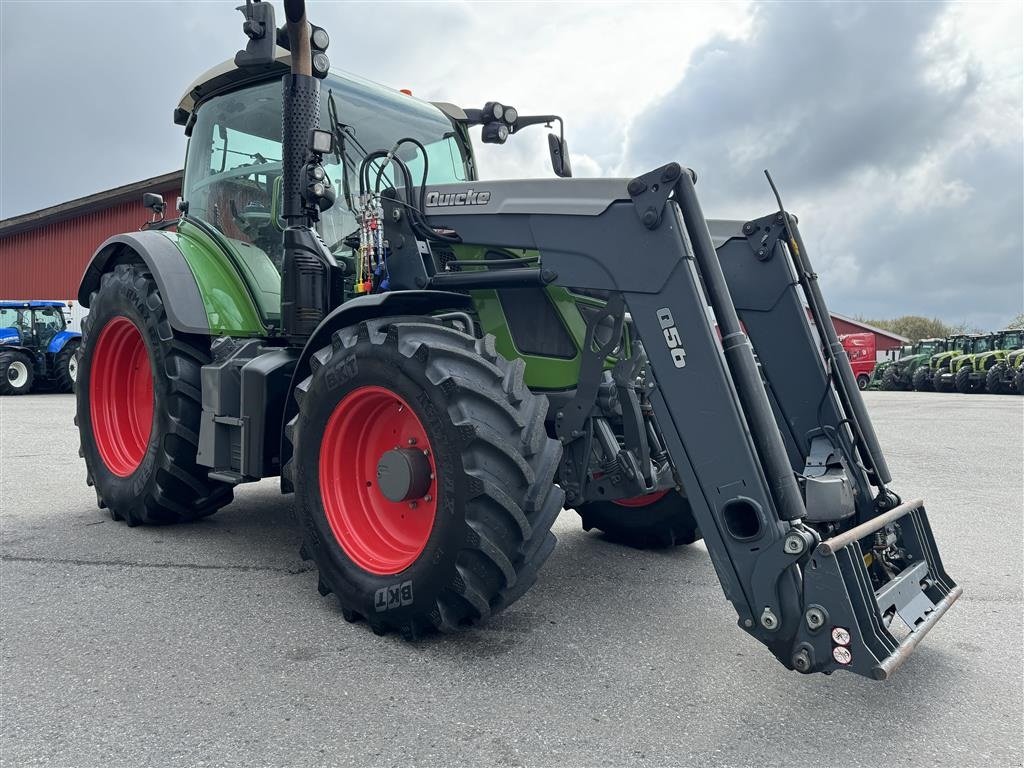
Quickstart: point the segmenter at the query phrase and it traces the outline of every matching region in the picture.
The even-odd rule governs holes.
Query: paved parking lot
[[[560,541],[537,585],[523,600],[479,630],[410,644],[344,623],[333,601],[317,595],[315,574],[298,558],[288,499],[272,481],[241,488],[233,504],[207,521],[177,528],[127,528],[97,509],[78,454],[71,396],[33,396],[0,400],[0,629],[2,633],[0,760],[4,766],[285,765],[444,765],[1015,766],[1022,762],[1022,484],[1024,398],[872,392],[866,398],[901,493],[924,496],[948,570],[966,589],[963,597],[888,684],[844,675],[804,677],[786,670],[737,627],[702,546],[636,553],[581,531],[575,513],[564,512],[555,527]]]

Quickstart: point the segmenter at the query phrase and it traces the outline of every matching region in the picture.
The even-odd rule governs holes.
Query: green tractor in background
[[[888,360],[877,363],[873,370],[866,389],[873,390],[879,390],[883,389],[883,381],[885,377],[885,373],[888,369],[902,358],[912,354],[913,349],[912,345],[904,345],[899,348],[898,356],[893,360]]]
[[[992,394],[1002,394],[1021,393],[1021,389],[1018,385],[1020,367],[1024,359],[1024,329],[1005,329],[997,333],[994,347],[992,351],[977,356],[974,362],[975,371],[980,375],[983,371],[985,376],[984,385],[985,391]]]
[[[961,354],[955,356],[950,359],[948,369],[944,369],[937,373],[933,380],[933,385],[937,391],[949,392],[956,391],[967,393],[981,390],[984,386],[984,376],[972,378],[974,358],[993,349],[996,334],[973,334],[965,340]]]
[[[948,370],[951,359],[963,353],[969,334],[953,334],[947,337],[945,350],[932,355],[927,366],[921,365],[915,371],[913,377],[913,387],[915,391],[940,391],[936,383],[936,376],[942,372]]]
[[[910,354],[903,356],[886,367],[881,380],[883,390],[892,391],[905,391],[911,389],[914,380],[914,376],[919,367],[927,368],[931,355],[947,350],[947,340],[938,338],[921,339],[912,346]]]

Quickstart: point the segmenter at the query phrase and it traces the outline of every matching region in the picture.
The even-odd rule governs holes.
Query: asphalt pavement
[[[479,629],[411,644],[343,622],[335,602],[316,593],[316,574],[298,556],[288,497],[281,496],[274,480],[240,488],[232,505],[201,523],[177,527],[130,529],[98,509],[79,457],[71,395],[0,398],[0,764],[7,766],[448,766],[1020,766],[1022,759],[1024,669],[1022,611],[1024,397],[870,391],[866,399],[901,495],[924,496],[947,569],[966,592],[892,679],[881,684],[846,674],[804,676],[788,671],[737,626],[702,545],[646,553],[624,548],[582,531],[575,513],[564,511],[554,527],[560,541],[536,585],[523,599]]]

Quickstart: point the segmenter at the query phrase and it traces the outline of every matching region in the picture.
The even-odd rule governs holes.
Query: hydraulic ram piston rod
[[[724,354],[736,388],[738,397],[780,517],[791,522],[805,517],[806,509],[772,410],[747,338],[742,328],[706,223],[702,215],[692,179],[688,172],[683,172],[675,185],[676,198],[711,305],[721,331]]]

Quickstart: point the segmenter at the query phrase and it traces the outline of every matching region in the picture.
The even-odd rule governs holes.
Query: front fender
[[[361,296],[350,300],[335,309],[325,317],[307,341],[297,362],[286,395],[284,414],[281,426],[281,467],[292,457],[291,444],[285,437],[284,428],[296,414],[298,409],[293,395],[295,387],[310,374],[310,359],[315,352],[329,343],[334,331],[368,320],[382,317],[417,316],[427,315],[443,310],[470,310],[473,306],[473,300],[468,295],[443,291],[425,290],[407,290]],[[290,488],[285,487],[286,480],[282,477],[282,490],[288,492]]]
[[[81,334],[77,332],[64,330],[60,332],[53,337],[50,341],[47,348],[47,352],[55,355],[61,352],[68,342],[81,338]]]

